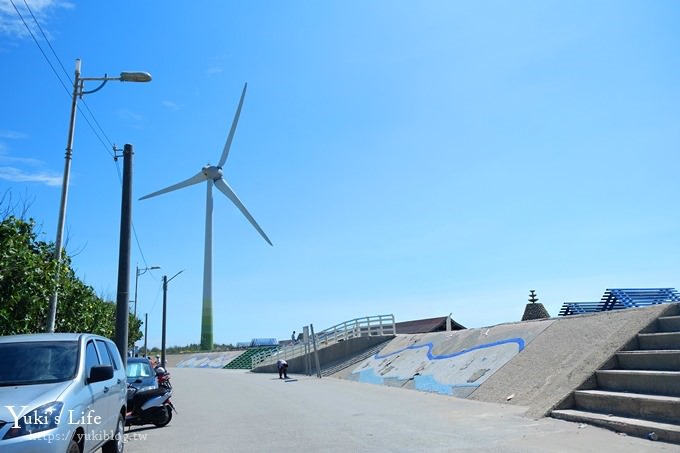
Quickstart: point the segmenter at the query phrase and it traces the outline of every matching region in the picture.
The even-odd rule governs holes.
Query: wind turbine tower
[[[144,196],[140,200],[147,199],[176,190],[203,182],[207,182],[205,228],[204,262],[203,293],[201,334],[201,350],[213,350],[214,343],[213,339],[212,292],[212,269],[213,265],[212,250],[213,220],[212,221],[213,203],[212,190],[214,186],[233,202],[240,211],[265,240],[269,245],[273,245],[265,233],[252,216],[229,185],[223,178],[223,167],[226,162],[233,139],[245,97],[247,86],[246,82],[220,159],[216,166],[206,165],[195,175],[183,181]]]

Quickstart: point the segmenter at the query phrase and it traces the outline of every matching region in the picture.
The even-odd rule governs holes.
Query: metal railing
[[[336,325],[315,334],[316,347],[319,349],[354,338],[377,336],[390,336],[396,333],[394,314],[356,318]],[[302,341],[292,344],[281,346],[273,350],[265,351],[252,356],[252,368],[265,365],[273,364],[280,359],[288,360],[305,354],[311,350],[312,338],[307,345]]]

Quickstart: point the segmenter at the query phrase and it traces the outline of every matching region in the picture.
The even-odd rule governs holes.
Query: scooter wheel
[[[172,417],[172,410],[170,406],[166,404],[163,408],[163,414],[159,416],[158,420],[155,421],[154,424],[157,427],[161,427],[165,426],[171,421]]]

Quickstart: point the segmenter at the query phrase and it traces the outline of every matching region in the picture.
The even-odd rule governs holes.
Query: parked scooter
[[[127,426],[138,425],[153,424],[158,427],[166,426],[171,420],[173,411],[177,412],[170,399],[172,395],[172,390],[165,387],[139,392],[134,386],[128,385],[127,396],[127,413],[125,422]]]
[[[165,388],[172,391],[172,386],[170,382],[170,374],[165,368],[161,366],[156,366],[155,371],[159,388]]]

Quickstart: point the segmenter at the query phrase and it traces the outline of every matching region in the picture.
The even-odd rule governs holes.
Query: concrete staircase
[[[596,425],[632,435],[667,442],[680,443],[680,304],[673,304],[653,325],[638,334],[625,350],[618,352],[604,368],[596,371],[594,376],[551,412],[551,416],[559,419]]]
[[[255,355],[264,352],[264,351],[275,350],[277,346],[264,346],[260,347],[256,347],[250,348],[246,350],[240,355],[223,367],[223,368],[228,369],[243,369],[250,370],[252,361],[251,362],[251,358]]]

